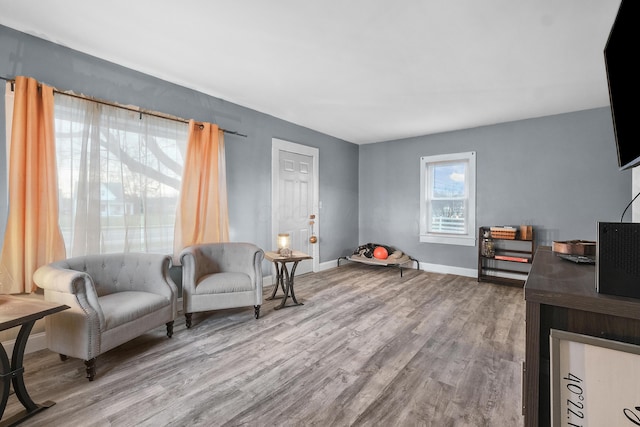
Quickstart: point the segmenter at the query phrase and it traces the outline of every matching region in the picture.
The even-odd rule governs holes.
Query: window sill
[[[462,236],[444,235],[420,235],[420,243],[434,243],[455,245],[464,246],[475,246],[476,242],[475,236],[461,235]]]

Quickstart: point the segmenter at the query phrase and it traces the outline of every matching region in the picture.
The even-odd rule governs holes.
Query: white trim
[[[272,230],[271,234],[272,238],[272,247],[277,247],[276,236],[279,231],[277,228],[277,219],[275,206],[279,206],[279,194],[278,190],[279,174],[279,155],[280,151],[287,151],[312,157],[313,161],[313,178],[314,182],[313,195],[313,211],[315,214],[314,232],[320,240],[320,234],[319,189],[319,149],[275,138],[272,138],[272,201],[271,218]],[[320,243],[312,244],[313,251],[311,255],[313,258],[313,272],[319,271],[319,247]]]
[[[336,260],[324,262],[323,263],[319,265],[319,270],[317,271],[323,271],[328,270],[332,268],[336,267],[337,262],[337,258]]]
[[[430,272],[444,274],[449,274],[468,277],[477,279],[477,269],[458,267],[446,265],[419,262],[420,271]],[[325,269],[336,268],[338,260],[336,258],[335,260],[329,261],[322,264],[323,270]],[[415,269],[415,262],[402,267],[404,269]]]
[[[419,262],[420,268],[423,271],[445,274],[451,274],[461,276],[469,277],[477,279],[477,269],[474,269],[459,267],[437,264]]]
[[[272,274],[265,276],[263,274],[263,288],[271,287],[275,285],[275,276]],[[272,264],[271,262],[270,265]]]
[[[39,332],[29,335],[26,347],[25,348],[25,354],[27,354],[42,350],[47,348],[46,343],[46,332]],[[5,350],[8,356],[11,357],[15,343],[15,339],[0,343]]]
[[[420,208],[419,241],[425,243],[433,243],[448,244],[466,246],[475,246],[476,242],[476,151],[428,156],[420,157]],[[465,184],[467,187],[467,207],[465,210],[467,233],[463,234],[429,233],[428,228],[428,218],[430,217],[426,200],[428,199],[427,195],[430,187],[428,182],[427,173],[428,165],[435,163],[452,162],[464,162],[468,164],[467,176],[465,178]]]
[[[433,243],[448,244],[464,246],[475,246],[476,242],[475,236],[459,235],[420,235],[420,242],[425,243]]]

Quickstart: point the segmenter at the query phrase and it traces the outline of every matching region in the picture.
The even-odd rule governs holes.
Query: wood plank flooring
[[[523,289],[477,282],[471,278],[409,270],[401,277],[397,269],[343,263],[340,267],[296,277],[296,296],[305,305],[276,311],[272,309],[281,301],[264,301],[260,320],[253,319],[253,308],[194,314],[193,328],[187,330],[180,314],[172,339],[166,338],[164,328],[158,328],[97,358],[97,379],[90,383],[84,377],[84,364],[76,358],[61,362],[57,355],[45,349],[25,356],[25,382],[34,401],[54,400],[57,404],[21,424],[25,426],[444,426],[520,426],[524,422],[521,413],[521,365],[524,358],[524,304]],[[22,408],[12,394],[5,417]],[[265,288],[265,297],[273,290]]]

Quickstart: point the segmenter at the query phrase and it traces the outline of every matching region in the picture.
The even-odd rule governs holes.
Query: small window
[[[475,246],[475,185],[476,163],[475,152],[420,157],[421,184],[420,203],[420,242],[439,243],[471,246]]]

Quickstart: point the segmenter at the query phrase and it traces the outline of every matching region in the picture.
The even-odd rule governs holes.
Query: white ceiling
[[[354,143],[369,143],[606,106],[609,102],[603,56],[603,49],[621,0],[208,0],[175,1],[161,0],[121,0],[99,1],[73,0],[0,0],[0,24],[95,56]]]

